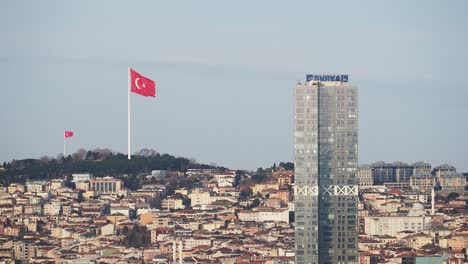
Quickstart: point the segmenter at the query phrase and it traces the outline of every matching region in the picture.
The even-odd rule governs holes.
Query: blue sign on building
[[[321,82],[327,81],[346,82],[348,82],[348,75],[318,75],[308,74],[310,75],[306,75],[306,82],[313,81],[323,81]]]

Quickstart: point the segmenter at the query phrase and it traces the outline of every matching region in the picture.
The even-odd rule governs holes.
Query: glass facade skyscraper
[[[294,195],[295,199],[295,248],[297,264],[322,263],[358,263],[357,232],[357,221],[358,185],[357,173],[358,145],[358,121],[357,88],[348,84],[348,78],[342,80],[338,79],[333,75],[322,80],[313,80],[297,84],[294,95],[294,145],[295,179]]]

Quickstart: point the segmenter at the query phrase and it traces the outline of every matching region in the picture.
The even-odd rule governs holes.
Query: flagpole
[[[65,159],[66,157],[66,139],[64,136],[64,148],[63,155]]]
[[[130,65],[128,68],[128,89],[127,87],[128,93],[128,160],[132,159],[131,158],[131,147],[130,143],[131,133],[130,127],[131,119],[130,121],[131,116],[130,111],[130,86],[131,88],[130,79]]]

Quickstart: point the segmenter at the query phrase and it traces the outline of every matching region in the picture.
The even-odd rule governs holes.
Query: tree
[[[151,236],[150,232],[145,228],[147,227],[139,227],[137,224],[133,229],[128,232],[125,237],[125,242],[126,246],[130,247],[134,247],[138,248],[145,247],[149,245],[151,241]]]
[[[241,181],[243,172],[238,170],[237,172],[236,170],[236,174],[234,180],[234,186],[237,186],[235,187],[239,186],[239,185]]]
[[[294,170],[294,163],[290,162],[280,162],[279,165],[279,167],[283,168],[287,170]]]
[[[157,197],[150,198],[149,197],[148,202],[151,208],[158,208],[160,207],[161,199],[158,195]]]
[[[445,197],[441,196],[443,195],[437,194],[436,193],[435,199],[436,201],[440,200],[438,201],[445,201]]]
[[[17,161],[14,159],[13,159],[10,164],[12,170],[15,170],[17,167]]]
[[[141,188],[142,178],[136,175],[145,175],[152,170],[170,170],[185,171],[190,168],[201,168],[212,169],[214,168],[203,164],[193,164],[187,159],[181,157],[177,158],[168,154],[146,157],[136,156],[133,160],[128,160],[126,155],[119,153],[113,153],[108,149],[104,148],[86,152],[84,159],[80,159],[80,154],[68,156],[64,158],[62,153],[57,156],[57,158],[51,158],[46,164],[46,160],[43,156],[42,162],[38,159],[13,160],[9,163],[4,162],[4,170],[0,170],[0,182],[6,185],[12,183],[23,183],[27,178],[32,179],[48,179],[61,178],[65,175],[80,172],[89,172],[96,176],[115,176],[120,179],[124,180],[124,185],[133,190]],[[174,188],[184,186],[191,187],[200,183],[197,178],[177,179],[168,176],[169,181],[174,180]],[[162,178],[162,184],[166,183]],[[81,154],[85,154],[82,149]]]
[[[128,226],[124,226],[122,230],[122,235],[127,235],[129,230]]]
[[[460,195],[460,194],[453,192],[447,195],[447,200],[450,201],[457,199]]]
[[[423,246],[422,245],[422,249],[427,250],[433,249],[437,247],[431,243],[429,243],[427,244]]]
[[[252,202],[247,208],[249,210],[260,205],[260,200],[259,198],[255,198]]]
[[[267,176],[266,175],[263,171],[263,169],[261,173],[257,173],[252,176],[252,180],[255,182],[259,183],[260,182],[264,182],[262,181],[266,180]]]
[[[46,155],[40,157],[40,162],[45,165],[49,163],[52,159],[52,158]]]
[[[191,208],[191,199],[185,196],[184,195],[182,203],[185,207],[186,208]]]
[[[243,185],[243,187],[242,185],[240,189],[239,198],[240,200],[244,200],[244,201],[248,199],[252,194],[251,189],[247,186]]]
[[[110,156],[112,153],[112,151],[110,149],[106,148],[97,148],[93,150],[95,160],[103,160]]]
[[[92,151],[88,151],[86,154],[85,159],[88,160],[93,160],[95,159],[94,154]]]
[[[149,157],[155,157],[159,155],[159,154],[156,150],[152,149],[143,148],[135,153],[136,156]]]
[[[87,152],[84,148],[81,148],[79,149],[74,153],[72,155],[73,160],[82,160],[86,158]]]

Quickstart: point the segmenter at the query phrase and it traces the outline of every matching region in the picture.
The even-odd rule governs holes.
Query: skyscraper
[[[358,263],[357,234],[357,224],[358,182],[357,177],[358,137],[357,88],[348,84],[348,75],[307,75],[306,83],[298,83],[295,88],[294,109],[294,137],[295,183],[294,191],[295,199],[295,237],[296,264],[321,263]]]

